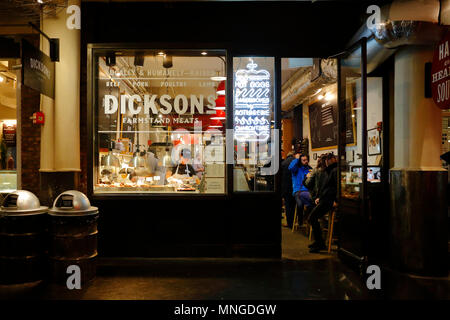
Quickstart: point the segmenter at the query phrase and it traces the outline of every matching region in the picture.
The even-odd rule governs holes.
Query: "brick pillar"
[[[39,197],[40,191],[40,176],[39,172],[40,166],[40,153],[41,131],[40,125],[33,124],[32,120],[30,118],[34,112],[40,111],[40,93],[21,84],[20,112],[21,134],[21,144],[20,148],[21,156],[21,189],[30,191]],[[39,46],[39,36],[31,36],[25,39],[38,48]]]

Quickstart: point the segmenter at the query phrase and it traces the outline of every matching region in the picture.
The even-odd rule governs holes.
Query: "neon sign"
[[[270,135],[270,125],[271,87],[270,74],[268,71],[263,69],[257,70],[257,65],[250,57],[250,63],[247,65],[247,69],[240,69],[235,72],[234,93],[234,135],[236,140],[241,141],[266,141]]]

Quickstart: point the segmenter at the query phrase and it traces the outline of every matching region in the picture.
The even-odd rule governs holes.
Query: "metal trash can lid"
[[[0,213],[8,215],[18,215],[35,214],[39,214],[47,212],[48,207],[44,206],[40,206],[40,202],[38,198],[32,193],[28,191],[24,190],[17,190],[6,195],[4,199],[0,208]]]
[[[62,193],[55,199],[53,206],[49,211],[49,215],[62,215],[66,216],[75,215],[81,215],[98,214],[98,208],[91,206],[88,197],[81,192],[74,190],[70,190]]]

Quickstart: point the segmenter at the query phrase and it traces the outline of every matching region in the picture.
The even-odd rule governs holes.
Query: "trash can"
[[[65,285],[69,276],[68,267],[72,265],[78,266],[80,271],[81,284],[84,284],[93,279],[96,274],[97,242],[97,221],[99,216],[97,207],[92,207],[89,200],[86,195],[78,191],[72,190],[61,193],[55,200],[53,206],[48,212],[49,216],[49,234],[50,238],[49,249],[50,280],[55,283]]]
[[[33,193],[23,190],[18,190],[6,195],[0,208],[0,283],[5,284],[14,284],[34,282],[44,279],[44,270],[46,258],[46,227],[48,207],[40,206],[40,201]]]

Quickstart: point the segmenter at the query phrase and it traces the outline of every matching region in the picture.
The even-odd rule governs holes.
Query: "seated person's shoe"
[[[315,242],[310,248],[310,253],[317,253],[321,251],[322,250],[323,250],[327,249],[326,245],[323,243],[319,243]]]
[[[311,248],[317,246],[317,244],[314,240],[314,242],[308,245],[308,248]]]

